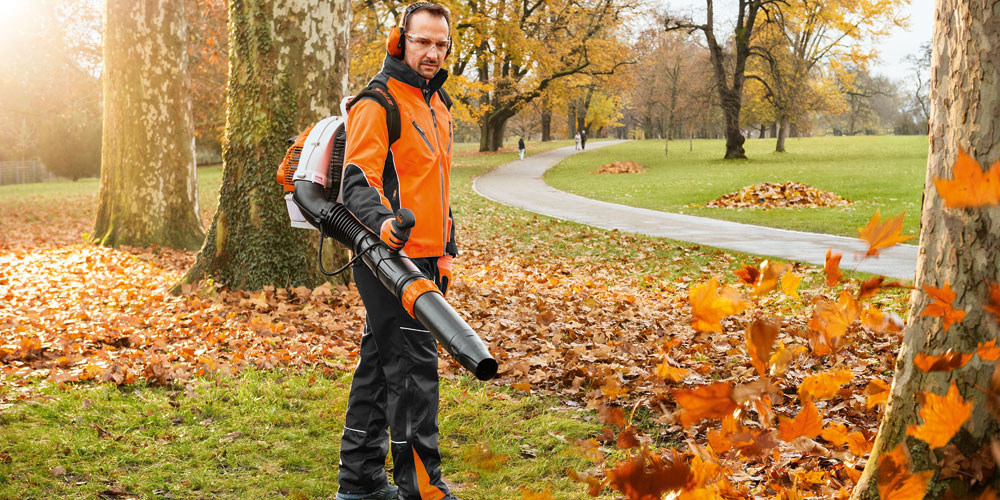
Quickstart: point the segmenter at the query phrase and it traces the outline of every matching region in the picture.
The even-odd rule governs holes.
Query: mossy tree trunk
[[[970,479],[965,477],[947,479],[940,473],[946,449],[931,450],[926,443],[906,435],[907,425],[921,425],[919,392],[931,392],[943,396],[954,382],[964,399],[974,404],[972,415],[949,445],[955,445],[963,458],[957,466],[960,471],[974,471],[979,464],[987,471],[996,469],[989,448],[998,438],[1000,427],[990,413],[998,411],[987,395],[995,366],[975,356],[967,365],[955,371],[926,373],[914,367],[913,358],[918,353],[941,354],[949,348],[966,353],[975,352],[977,345],[998,338],[1000,327],[996,317],[982,308],[989,300],[989,283],[1000,282],[1000,206],[960,209],[946,208],[931,179],[949,178],[960,147],[966,150],[985,167],[1000,157],[1000,14],[995,7],[964,0],[937,0],[933,44],[930,147],[921,222],[920,245],[915,284],[942,287],[948,282],[957,294],[954,306],[967,312],[964,318],[945,332],[940,318],[919,315],[932,299],[920,291],[914,292],[887,408],[866,467],[852,499],[878,499],[878,463],[885,454],[904,441],[912,459],[914,471],[934,470],[927,498],[940,498],[950,489],[954,498],[974,498],[982,484],[969,491]],[[993,488],[1000,486],[994,473]]]
[[[326,279],[318,271],[316,259],[317,232],[290,227],[281,187],[276,183],[275,172],[288,146],[287,140],[318,120],[339,112],[339,103],[347,88],[348,50],[351,10],[348,0],[229,0],[229,39],[230,55],[227,118],[223,155],[223,178],[220,190],[218,209],[196,262],[183,279],[182,283],[192,283],[208,278],[232,288],[255,289],[268,285],[282,287],[303,285],[312,286]],[[330,240],[324,250],[329,254],[336,253],[337,259],[327,267],[345,262],[345,251]]]
[[[188,57],[186,49],[187,33],[183,2],[156,0],[137,2],[133,0],[107,0],[105,4],[104,72],[103,84],[105,101],[99,203],[92,240],[98,244],[112,246],[124,245],[143,246],[154,244],[193,250],[202,245],[204,233],[199,216],[195,167],[194,135],[187,81]]]

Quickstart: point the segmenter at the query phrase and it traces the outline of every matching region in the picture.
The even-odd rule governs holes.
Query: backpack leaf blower
[[[446,301],[434,283],[425,277],[403,252],[393,252],[338,200],[346,141],[346,118],[349,97],[341,103],[342,116],[330,117],[322,120],[295,138],[278,171],[278,182],[284,186],[287,209],[293,226],[319,229],[324,236],[331,236],[354,252],[393,295],[398,298],[408,313],[426,327],[451,356],[480,380],[489,380],[497,374],[498,363],[490,354],[483,341]]]

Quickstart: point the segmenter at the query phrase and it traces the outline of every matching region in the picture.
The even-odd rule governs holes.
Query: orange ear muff
[[[392,27],[387,38],[386,47],[387,52],[392,56],[400,60],[403,56],[405,44],[405,40],[403,36],[403,27]]]

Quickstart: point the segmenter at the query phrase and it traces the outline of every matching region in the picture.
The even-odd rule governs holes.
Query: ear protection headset
[[[387,52],[392,56],[398,59],[403,59],[405,52],[405,27],[409,16],[418,9],[432,5],[430,2],[425,2],[421,1],[412,4],[407,7],[401,19],[399,26],[391,29],[387,38],[386,47]],[[451,49],[450,47],[444,57],[450,56]]]

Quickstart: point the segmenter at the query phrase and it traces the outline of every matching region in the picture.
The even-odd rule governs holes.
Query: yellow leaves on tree
[[[984,171],[978,162],[965,151],[961,149],[955,163],[952,168],[953,180],[948,180],[934,177],[934,182],[940,196],[944,199],[946,208],[973,208],[997,205],[1000,201],[1000,159],[995,163],[988,170]]]
[[[956,293],[951,289],[950,285],[947,281],[943,288],[936,288],[926,285],[922,287],[924,291],[934,302],[928,304],[920,315],[924,316],[941,317],[944,325],[946,331],[955,323],[959,322],[964,318],[966,311],[953,308],[953,303],[956,298]]]
[[[835,395],[841,386],[852,380],[853,376],[850,370],[844,369],[831,370],[814,374],[804,378],[802,383],[798,387],[798,391],[800,399],[804,400],[812,398],[819,399],[827,399]]]
[[[911,462],[902,441],[893,451],[883,455],[878,464],[877,485],[881,500],[922,500],[927,492],[927,486],[934,471],[930,470],[914,474],[911,470]]]
[[[692,310],[693,321],[692,326],[697,331],[722,333],[721,319],[727,316],[741,312],[746,308],[747,304],[742,298],[738,291],[730,287],[721,287],[714,276],[708,282],[692,287],[689,296],[689,300]]]
[[[674,399],[684,410],[679,416],[680,424],[686,427],[707,418],[721,419],[735,411],[738,407],[732,396],[732,385],[723,381],[712,384],[691,389],[675,389],[671,394]]]
[[[925,423],[918,426],[907,426],[907,435],[912,436],[927,442],[930,447],[935,449],[945,446],[971,416],[973,403],[965,401],[959,393],[956,383],[952,382],[945,396],[941,396],[928,392],[922,392],[923,405],[918,413]]]
[[[882,223],[880,211],[877,209],[875,214],[865,227],[859,229],[859,237],[864,240],[869,244],[869,248],[864,257],[875,256],[879,254],[878,249],[891,247],[903,242],[913,237],[913,235],[901,236],[902,227],[905,211],[896,216]]]
[[[784,441],[789,442],[799,437],[803,436],[811,438],[815,437],[821,433],[823,429],[822,424],[822,419],[811,400],[806,400],[799,414],[793,419],[781,417],[778,427],[779,437]]]
[[[779,323],[777,319],[772,318],[770,319],[755,319],[746,330],[745,336],[746,338],[747,352],[755,369],[761,377],[766,377],[768,366],[775,343],[779,333]]]

